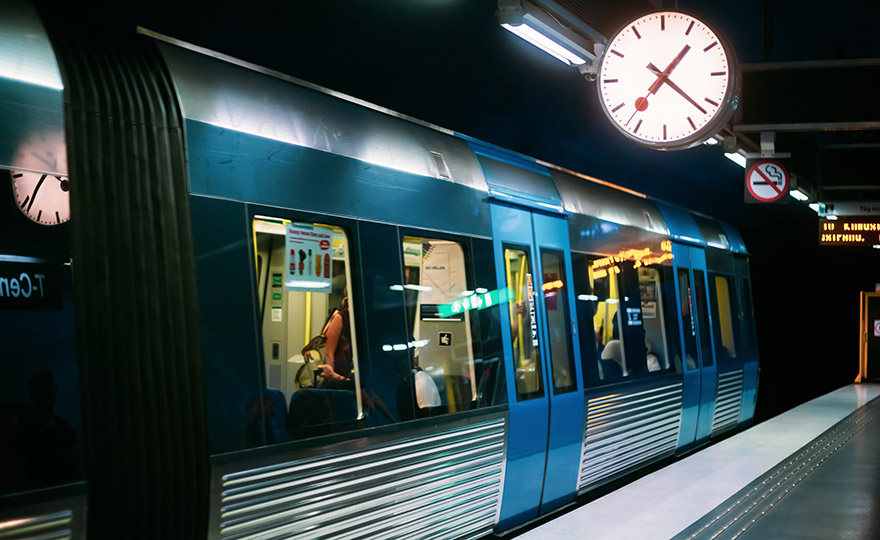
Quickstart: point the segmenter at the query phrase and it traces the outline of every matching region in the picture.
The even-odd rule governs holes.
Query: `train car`
[[[752,423],[759,373],[746,250],[738,233],[725,223],[220,54],[142,30],[136,35],[111,35],[67,27],[23,3],[7,3],[0,28],[0,164],[8,176],[0,214],[0,326],[5,344],[0,376],[3,431],[0,536],[184,538],[471,538],[506,531],[576,502],[585,493]]]

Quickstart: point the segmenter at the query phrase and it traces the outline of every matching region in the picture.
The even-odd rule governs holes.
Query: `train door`
[[[714,358],[714,346],[712,342],[711,320],[707,302],[707,275],[705,251],[701,248],[673,243],[673,262],[680,329],[684,351],[684,359],[682,363],[684,382],[681,429],[678,448],[687,448],[710,437],[716,394],[716,368]]]
[[[578,342],[576,326],[567,222],[563,219],[498,204],[492,204],[492,218],[498,287],[507,302],[502,304],[502,325],[509,403],[509,432],[505,481],[499,527],[504,529],[565,504],[575,497],[583,431],[584,397],[579,350],[573,344]]]

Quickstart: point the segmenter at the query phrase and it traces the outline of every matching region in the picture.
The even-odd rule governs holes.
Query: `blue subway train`
[[[570,504],[589,491],[626,478],[647,465],[685,453],[753,422],[759,371],[746,251],[740,235],[724,222],[277,73],[144,30],[128,35],[72,28],[20,2],[4,3],[0,41],[0,164],[7,178],[0,205],[0,326],[4,343],[0,373],[0,537],[147,538],[473,538],[506,531]]]

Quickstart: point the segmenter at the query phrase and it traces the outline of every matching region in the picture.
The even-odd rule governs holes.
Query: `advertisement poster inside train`
[[[331,289],[332,266],[331,262],[332,252],[333,230],[311,224],[291,222],[287,224],[285,238],[285,287],[290,290],[330,293]]]

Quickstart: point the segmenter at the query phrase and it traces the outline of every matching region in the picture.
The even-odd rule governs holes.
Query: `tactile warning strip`
[[[676,536],[674,540],[714,539],[718,538],[731,539],[738,538],[827,460],[844,446],[861,430],[880,415],[880,399],[876,399],[857,410],[733,496]]]

